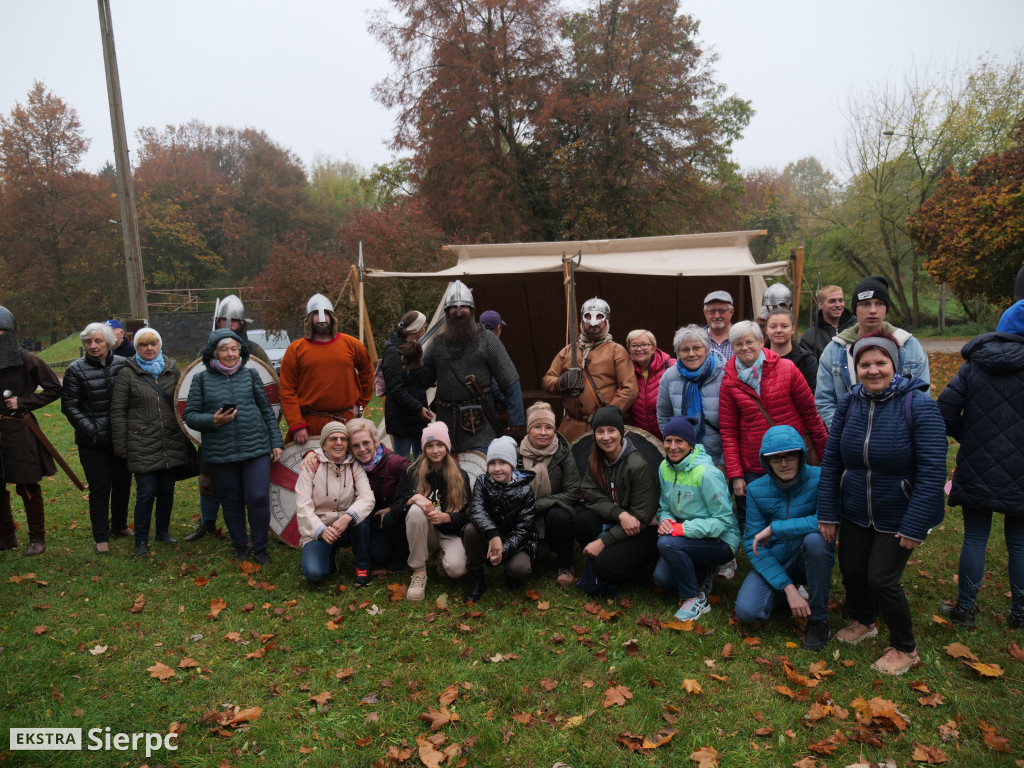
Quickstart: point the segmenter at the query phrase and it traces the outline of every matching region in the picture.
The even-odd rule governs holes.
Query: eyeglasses
[[[796,451],[772,455],[767,457],[769,462],[773,464],[789,463],[798,461],[800,456],[800,452]]]
[[[744,339],[739,341],[732,346],[736,349],[755,348],[763,346],[763,342],[759,340]]]
[[[646,350],[654,346],[649,343],[641,343],[637,344],[629,344],[629,350],[633,352]]]
[[[723,316],[732,311],[732,308],[705,308],[704,310],[705,314],[712,315],[723,315]]]
[[[703,345],[699,345],[684,347],[682,346],[678,348],[677,353],[682,355],[686,355],[698,352],[705,349]]]

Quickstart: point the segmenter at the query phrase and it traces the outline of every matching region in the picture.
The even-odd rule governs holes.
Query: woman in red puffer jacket
[[[627,423],[650,433],[660,440],[662,437],[657,418],[657,404],[660,381],[666,370],[673,364],[674,360],[670,355],[657,348],[655,337],[650,331],[639,329],[630,332],[626,338],[626,347],[633,363],[637,381],[638,395],[628,415]]]
[[[823,455],[828,434],[814,404],[814,398],[804,378],[794,364],[763,347],[763,336],[757,323],[743,321],[733,325],[729,335],[735,357],[726,364],[720,392],[720,429],[726,473],[736,498],[740,527],[745,525],[745,485],[765,473],[760,461],[760,446],[764,435],[771,426],[786,424],[794,427],[802,436],[809,435],[819,458]]]

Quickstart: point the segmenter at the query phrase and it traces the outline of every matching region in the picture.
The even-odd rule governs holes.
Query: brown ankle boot
[[[47,547],[44,539],[31,540],[24,554],[28,556],[40,555],[45,552]]]

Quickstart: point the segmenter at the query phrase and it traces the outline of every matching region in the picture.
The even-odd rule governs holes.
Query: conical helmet
[[[447,309],[453,306],[467,306],[475,309],[472,292],[465,284],[458,280],[455,280],[446,292],[444,299],[444,308]]]
[[[11,332],[16,332],[16,323],[13,315],[6,307],[0,306],[0,330]]]
[[[307,316],[313,313],[319,313],[316,322],[328,322],[325,312],[335,313],[333,304],[324,296],[318,293],[313,295],[307,302],[306,313]]]
[[[231,320],[237,320],[244,324],[245,320],[244,310],[244,306],[240,298],[232,294],[218,301],[215,308],[214,319],[214,330],[218,325],[218,321],[223,318],[227,321],[226,327],[230,327]]]
[[[792,294],[789,288],[780,283],[774,283],[766,289],[762,299],[762,306],[770,312],[779,308],[792,309]]]

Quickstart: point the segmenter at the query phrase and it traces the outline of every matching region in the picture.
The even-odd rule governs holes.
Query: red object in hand
[[[684,525],[681,523],[672,523],[672,527],[671,536],[684,536]]]

